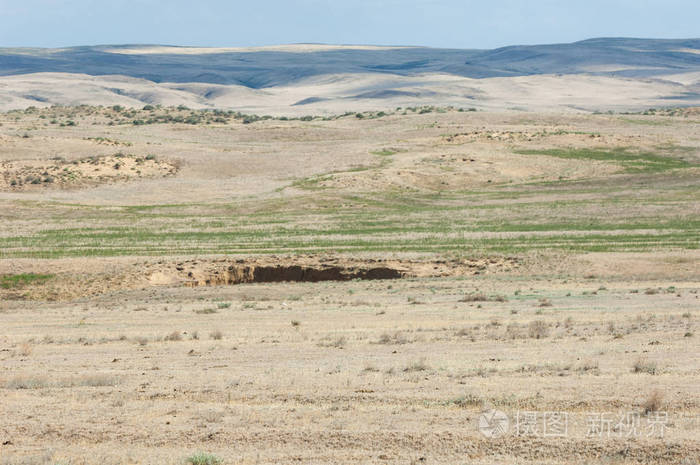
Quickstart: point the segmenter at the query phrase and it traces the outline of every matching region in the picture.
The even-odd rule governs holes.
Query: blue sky
[[[473,48],[491,48],[505,45],[568,42],[594,37],[611,36],[669,38],[700,38],[700,0],[485,0],[228,0],[0,0],[0,46],[29,46],[52,47],[79,45],[139,43],[207,46],[244,46],[307,42],[342,44],[423,45],[438,47]]]

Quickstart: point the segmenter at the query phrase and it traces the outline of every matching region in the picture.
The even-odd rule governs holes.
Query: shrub
[[[533,320],[528,327],[528,333],[529,337],[537,339],[546,338],[549,334],[549,328],[547,324],[542,320]]]
[[[218,465],[222,463],[222,460],[215,455],[207,453],[198,453],[191,456],[186,459],[186,464],[191,465]]]
[[[658,411],[662,408],[663,404],[663,400],[664,396],[662,391],[655,389],[650,395],[647,399],[642,405],[645,414]]]
[[[343,349],[347,343],[345,336],[341,336],[333,340],[326,339],[322,341],[317,344],[322,347],[330,347],[339,349]]]
[[[220,340],[223,338],[223,334],[221,331],[217,330],[210,333],[210,335],[211,339],[216,340]]]
[[[496,295],[488,296],[482,293],[475,293],[473,294],[469,294],[465,296],[458,301],[463,302],[507,302],[507,297],[500,295]]]
[[[164,341],[181,341],[182,339],[182,334],[178,331],[173,331],[173,332],[169,334],[164,337]]]
[[[219,312],[216,309],[212,308],[207,308],[205,309],[200,309],[193,311],[197,314],[214,314]]]
[[[430,369],[425,360],[426,359],[422,359],[415,361],[404,367],[403,371],[406,372],[415,372],[426,371]]]
[[[378,344],[393,345],[397,345],[406,344],[409,342],[407,338],[404,334],[398,331],[392,335],[385,333],[382,334],[376,343]]]
[[[48,379],[44,376],[17,376],[7,381],[6,380],[4,387],[7,389],[19,390],[22,389],[39,389],[49,387],[50,384]]]
[[[464,408],[465,407],[476,407],[484,405],[484,400],[480,397],[472,394],[468,394],[470,395],[461,396],[448,402],[449,404]]]
[[[658,368],[656,363],[640,358],[635,361],[633,365],[632,370],[633,373],[647,373],[653,375],[658,374]]]

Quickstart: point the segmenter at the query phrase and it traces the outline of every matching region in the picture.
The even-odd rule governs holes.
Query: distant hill
[[[700,99],[700,39],[672,40],[601,38],[568,44],[512,46],[489,50],[438,49],[419,47],[391,47],[296,45],[244,49],[175,47],[152,45],[94,46],[58,49],[0,48],[0,108],[15,108],[32,104],[119,103],[128,105],[180,102],[202,107],[217,106],[297,111],[299,107],[313,107],[327,112],[344,103],[347,107],[389,104],[467,104],[493,106],[519,105],[517,100],[506,99],[496,105],[503,95],[493,94],[494,78],[529,78],[529,85],[539,85],[536,76],[589,77],[596,88],[604,83],[636,82],[632,87],[651,82],[659,84],[658,93],[645,91],[637,96],[644,102],[630,101],[631,106],[656,103],[697,104]],[[560,102],[573,108],[585,109],[575,97],[570,103]],[[88,85],[92,89],[87,93],[71,87]],[[124,87],[115,76],[123,76]],[[606,106],[600,100],[593,107]],[[593,100],[601,99],[591,93]]]

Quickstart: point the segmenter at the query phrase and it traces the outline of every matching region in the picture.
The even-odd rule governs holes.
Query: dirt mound
[[[160,160],[151,155],[143,157],[118,153],[110,156],[94,156],[72,161],[68,161],[60,157],[56,157],[50,161],[26,160],[0,162],[0,191],[27,191],[46,188],[65,189],[87,187],[99,184],[128,181],[132,179],[164,177],[174,175],[177,171],[177,165],[166,161]]]

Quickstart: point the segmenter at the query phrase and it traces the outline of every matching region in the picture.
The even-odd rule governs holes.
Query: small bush
[[[221,331],[217,330],[210,333],[210,338],[214,340],[220,340],[223,338],[223,334]]]
[[[533,320],[528,327],[528,333],[529,337],[537,339],[546,338],[549,334],[549,328],[547,324],[542,320]]]
[[[378,368],[371,364],[367,364],[363,370],[363,372],[368,373],[375,373],[380,371]]]
[[[222,463],[222,460],[215,455],[207,453],[198,453],[191,456],[186,459],[186,464],[191,465],[218,465]]]
[[[173,332],[169,334],[164,337],[164,341],[174,342],[175,341],[181,341],[182,339],[182,334],[178,331],[173,331]]]
[[[634,373],[647,373],[653,375],[658,374],[658,368],[656,363],[640,358],[633,364],[632,371]]]
[[[507,302],[507,297],[500,295],[495,295],[489,296],[483,293],[475,293],[466,295],[459,300],[459,302]]]
[[[650,395],[647,399],[642,405],[645,414],[657,412],[662,408],[663,404],[664,395],[662,391],[655,389]]]
[[[16,353],[23,357],[27,357],[32,354],[33,350],[33,347],[28,343],[22,343],[19,347]]]
[[[461,396],[448,402],[449,404],[464,408],[467,407],[476,407],[484,405],[484,400],[480,397],[472,394],[468,394],[470,395]]]
[[[391,335],[387,333],[383,333],[377,341],[376,344],[394,345],[398,345],[405,344],[409,342],[405,335],[398,331]]]
[[[417,372],[426,371],[430,369],[425,360],[426,359],[421,359],[411,363],[405,367],[404,367],[403,371],[406,372]]]
[[[50,386],[49,380],[44,376],[18,376],[6,381],[4,387],[7,389],[19,390],[24,389],[38,389],[45,388]]]
[[[318,345],[322,347],[330,347],[339,349],[343,349],[347,344],[347,340],[345,336],[341,336],[331,340],[327,339],[320,342]]]
[[[213,308],[208,308],[204,309],[200,309],[193,311],[197,314],[213,314],[218,313],[218,310]]]
[[[599,363],[596,361],[587,360],[589,361],[585,361],[579,365],[576,369],[577,372],[582,373],[592,372],[595,373],[599,373]]]

